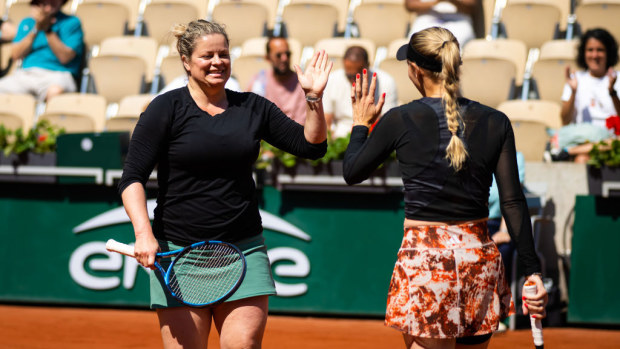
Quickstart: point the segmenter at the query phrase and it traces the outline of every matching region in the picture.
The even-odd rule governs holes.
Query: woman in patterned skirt
[[[388,111],[369,132],[381,112],[385,97],[374,100],[376,76],[358,75],[351,93],[353,104],[354,125],[344,161],[344,178],[350,185],[361,182],[395,150],[404,182],[405,215],[404,236],[393,274],[389,292],[385,324],[403,332],[407,348],[486,348],[500,320],[515,312],[499,251],[488,235],[487,226],[489,189],[495,173],[500,193],[502,210],[511,236],[515,242],[528,279],[538,286],[537,295],[524,298],[523,312],[544,318],[547,295],[540,276],[541,268],[535,252],[527,204],[519,182],[513,133],[509,119],[501,112],[459,96],[459,68],[461,63],[459,44],[451,32],[442,28],[434,27],[413,34],[409,43],[400,48],[396,58],[407,61],[409,78],[424,97]]]

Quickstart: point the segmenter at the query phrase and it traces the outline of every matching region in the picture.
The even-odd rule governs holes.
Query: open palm
[[[322,50],[319,51],[315,53],[309,63],[306,67],[305,72],[302,73],[301,69],[297,64],[295,67],[299,82],[306,95],[311,94],[315,96],[321,96],[326,86],[330,72],[334,63],[328,60],[328,55]]]

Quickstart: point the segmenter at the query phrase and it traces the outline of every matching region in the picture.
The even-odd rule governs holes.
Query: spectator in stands
[[[405,6],[408,11],[418,13],[410,31],[410,35],[424,29],[437,26],[445,28],[451,31],[457,39],[461,47],[465,46],[467,42],[475,38],[475,34],[474,30],[472,17],[478,5],[478,0],[449,0],[445,1],[435,0],[405,0]]]
[[[0,93],[29,93],[35,96],[40,102],[64,92],[73,92],[77,90],[77,79],[80,69],[84,48],[82,27],[80,21],[77,17],[67,15],[61,12],[61,8],[68,0],[39,0],[33,2],[31,8],[31,16],[24,19],[19,23],[17,33],[13,41],[12,56],[14,61],[22,59],[22,64],[21,68],[0,80]]]
[[[353,123],[351,97],[351,86],[355,83],[356,75],[361,74],[369,69],[369,59],[367,51],[363,47],[357,46],[351,46],[345,52],[343,59],[343,68],[337,70],[333,72],[323,98],[326,119],[328,128],[331,132],[331,138],[347,137],[351,130]],[[393,78],[387,73],[377,69],[374,71],[377,75],[378,84],[375,95],[377,101],[380,95],[385,94],[385,104],[382,111],[386,112],[398,105],[396,84]],[[373,72],[371,70],[368,74],[372,76]]]
[[[12,22],[0,20],[0,43],[11,41],[14,39],[16,33],[16,29]]]
[[[571,71],[569,67],[566,68],[566,82],[562,96],[562,109],[561,114],[563,122],[568,125],[559,130],[558,137],[559,148],[564,150],[574,158],[575,162],[586,162],[591,148],[591,142],[597,142],[608,138],[612,135],[606,127],[606,119],[611,116],[620,114],[620,100],[617,92],[620,87],[620,82],[617,78],[618,72],[613,68],[618,62],[618,47],[617,42],[611,34],[604,29],[597,28],[589,30],[581,37],[577,55],[577,65],[584,70],[576,71]]]
[[[247,88],[247,90],[255,93],[266,98],[274,103],[289,117],[302,125],[304,124],[306,115],[306,104],[304,92],[298,82],[297,75],[291,68],[291,53],[288,42],[285,38],[277,37],[270,37],[266,44],[266,60],[272,65],[272,69],[262,70],[252,78]]]

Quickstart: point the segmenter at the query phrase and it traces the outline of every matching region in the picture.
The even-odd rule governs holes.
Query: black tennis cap
[[[396,56],[397,60],[402,61],[406,60],[407,58],[407,54],[409,43],[402,45],[398,50],[396,54]]]

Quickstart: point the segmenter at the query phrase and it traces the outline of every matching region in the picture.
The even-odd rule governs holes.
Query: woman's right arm
[[[133,132],[121,179],[119,183],[119,187],[124,207],[131,221],[135,235],[135,253],[137,261],[145,267],[154,268],[155,255],[159,248],[153,233],[147,209],[146,196],[144,186],[155,166],[161,153],[168,141],[172,107],[173,102],[164,94],[153,100],[142,114]]]
[[[135,182],[125,188],[121,195],[124,207],[131,221],[134,230],[135,238],[135,256],[140,265],[153,269],[155,259],[155,255],[159,250],[159,245],[153,234],[151,225],[147,209],[145,189],[141,183]]]

